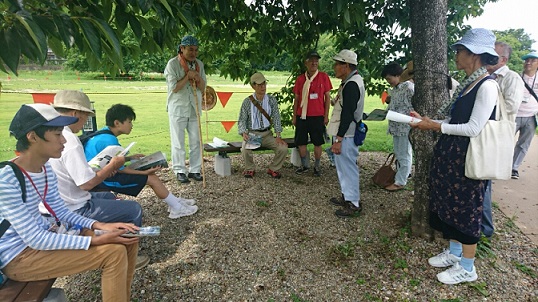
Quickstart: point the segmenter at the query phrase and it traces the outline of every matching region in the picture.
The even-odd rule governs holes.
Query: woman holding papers
[[[389,120],[389,124],[387,132],[393,136],[393,149],[398,165],[394,183],[384,188],[392,192],[403,189],[407,183],[408,176],[410,175],[412,164],[412,147],[409,138],[410,125],[405,123]],[[389,110],[406,115],[409,115],[413,108],[411,102],[414,92],[414,85],[408,73],[402,76],[403,70],[401,66],[397,63],[390,63],[383,68],[381,75],[391,85],[392,91],[390,92],[391,100],[388,107]]]
[[[411,124],[411,126],[423,130],[438,131],[442,133],[434,149],[430,174],[430,217],[429,222],[431,227],[443,233],[443,237],[450,240],[449,249],[428,260],[429,264],[435,267],[451,267],[437,275],[439,281],[446,284],[455,284],[474,281],[478,278],[474,264],[477,244],[480,238],[482,214],[486,180],[469,179],[465,175],[465,160],[470,138],[478,135],[485,126],[493,111],[498,97],[498,87],[495,81],[489,77],[485,65],[496,65],[499,57],[494,48],[495,36],[490,30],[478,28],[469,30],[461,39],[450,47],[456,51],[456,65],[459,70],[465,70],[466,78],[456,90],[453,97],[442,106],[438,113],[448,118],[442,121],[434,121],[424,116],[421,122]],[[416,117],[422,118],[417,114],[411,113]]]

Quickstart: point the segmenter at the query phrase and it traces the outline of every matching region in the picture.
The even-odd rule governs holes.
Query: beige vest
[[[341,88],[338,92],[337,101],[335,102],[330,121],[327,128],[327,133],[331,136],[336,136],[340,125],[340,120],[342,111],[343,97],[342,93],[345,86],[351,81],[356,82],[359,88],[360,97],[357,101],[357,108],[354,114],[355,120],[357,121],[361,120],[363,115],[364,105],[365,89],[362,77],[360,75],[356,74],[349,79]],[[347,137],[353,137],[354,135],[356,124],[353,122],[351,122],[344,136]]]

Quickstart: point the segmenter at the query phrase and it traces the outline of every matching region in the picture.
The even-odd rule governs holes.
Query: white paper
[[[214,137],[212,143],[209,143],[207,144],[214,148],[224,147],[228,146],[228,142],[223,140],[216,137]]]
[[[391,110],[389,110],[386,116],[387,119],[391,121],[403,123],[417,123],[421,121],[421,119],[407,115],[402,114]]]
[[[126,156],[127,155],[129,151],[136,142],[132,142],[118,155],[122,156]]]
[[[108,146],[100,152],[93,158],[87,163],[96,171],[100,170],[109,163],[112,158],[113,157],[118,155],[125,151],[126,150],[122,147],[117,145],[110,145],[112,146]]]

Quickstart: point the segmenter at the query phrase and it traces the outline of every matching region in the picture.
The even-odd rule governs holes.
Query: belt
[[[266,128],[253,130],[251,131],[264,132],[270,130],[270,127],[266,127]]]

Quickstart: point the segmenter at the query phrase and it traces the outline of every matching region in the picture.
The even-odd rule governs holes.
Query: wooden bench
[[[43,301],[50,291],[55,281],[55,279],[44,280],[40,281],[22,282],[15,281],[9,279],[0,289],[0,301],[5,302],[39,302]]]
[[[218,152],[219,155],[226,157],[228,152],[229,153],[237,153],[241,152],[242,142],[229,142],[228,146],[216,148],[208,144],[204,144],[204,151],[209,152]],[[293,138],[284,138],[283,140],[288,144],[288,148],[295,148],[296,146],[295,142]],[[265,147],[261,147],[253,150],[254,151],[260,151],[269,150],[271,149]]]

